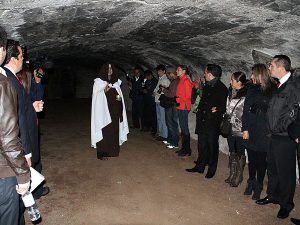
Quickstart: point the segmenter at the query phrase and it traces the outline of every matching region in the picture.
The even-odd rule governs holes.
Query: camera
[[[45,75],[45,73],[43,69],[41,68],[37,68],[36,71],[36,76],[39,78],[43,78]]]
[[[164,86],[163,85],[159,85],[159,89],[158,89],[157,93],[160,94],[162,93],[162,89]]]

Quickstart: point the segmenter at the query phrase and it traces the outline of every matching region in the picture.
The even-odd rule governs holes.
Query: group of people
[[[193,87],[198,87],[198,83],[191,80],[188,74],[188,70],[187,66],[183,65],[178,66],[176,71],[174,71],[167,73],[165,65],[158,65],[156,68],[158,79],[154,78],[152,71],[148,70],[143,73],[141,68],[137,67],[133,70],[133,77],[127,79],[130,90],[130,97],[132,101],[132,118],[133,124],[132,128],[137,129],[141,129],[141,131],[151,131],[152,135],[156,137],[156,140],[164,142],[167,146],[167,148],[177,150],[178,156],[184,156],[191,155],[189,126],[188,121],[188,114],[191,109],[192,103],[191,105],[192,91]],[[179,136],[178,121],[181,130],[182,146],[179,151]]]
[[[37,113],[43,111],[43,101],[44,89],[41,83],[41,75],[43,72],[43,68],[34,68],[33,71],[23,65],[23,51],[19,42],[7,38],[7,32],[0,26],[0,103],[1,107],[0,114],[1,131],[0,136],[0,211],[0,224],[20,225],[25,224],[24,215],[25,207],[20,197],[29,190],[30,184],[30,171],[29,166],[41,173],[42,168],[40,156],[39,137],[39,129]],[[34,198],[37,199],[49,193],[49,188],[42,184],[33,191]]]
[[[185,170],[192,173],[204,173],[206,166],[207,170],[205,177],[209,179],[214,177],[217,169],[219,152],[219,139],[222,121],[226,118],[231,124],[230,133],[227,137],[229,152],[229,177],[224,181],[232,187],[237,187],[243,180],[243,173],[246,162],[246,151],[248,158],[248,176],[247,185],[244,194],[249,195],[260,205],[265,205],[271,203],[280,205],[277,218],[286,218],[294,207],[293,199],[295,190],[296,178],[296,149],[299,142],[300,118],[299,106],[300,100],[300,79],[291,73],[291,61],[287,55],[275,55],[268,68],[265,64],[255,64],[252,68],[251,76],[248,80],[245,73],[239,71],[232,74],[230,78],[230,87],[228,88],[221,82],[222,68],[217,64],[207,64],[204,73],[204,82],[191,80],[187,66],[183,65],[178,66],[176,71],[167,73],[165,65],[158,65],[156,69],[158,76],[157,80],[150,69],[144,72],[138,67],[134,68],[132,77],[127,76],[127,80],[130,91],[130,97],[132,101],[132,128],[150,131],[156,135],[156,139],[165,143],[169,149],[174,149],[179,156],[191,156],[188,115],[192,107],[193,89],[199,89],[197,98],[201,99],[194,104],[196,116],[196,127],[195,131],[198,136],[198,156],[194,167]],[[261,198],[266,170],[268,177],[267,197]],[[109,103],[107,90],[116,80],[112,82],[107,79],[103,89]],[[122,118],[121,110],[114,109],[109,112],[119,113],[116,121],[121,124],[125,111]],[[114,91],[112,101],[116,103],[116,95],[121,94]],[[115,141],[119,152],[120,142]],[[182,141],[181,148],[179,148],[180,136]],[[97,146],[98,152],[100,148],[101,141]],[[123,109],[125,107],[122,95]]]

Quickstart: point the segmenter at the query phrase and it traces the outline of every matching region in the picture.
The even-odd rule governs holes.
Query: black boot
[[[230,170],[230,172],[228,178],[226,179],[225,180],[226,183],[230,183],[233,178],[234,172],[234,170],[233,161],[237,162],[236,156],[237,157],[236,153],[232,152],[231,154],[230,152],[229,158],[229,162],[228,166]]]
[[[260,198],[261,193],[263,189],[263,185],[262,185],[257,182],[256,183],[254,187],[254,191],[252,197],[253,200],[259,200]]]
[[[255,188],[256,182],[256,180],[254,179],[252,180],[248,179],[247,184],[247,186],[244,192],[244,195],[251,195]]]
[[[190,135],[184,135],[183,138],[182,149],[178,152],[178,156],[182,157],[186,156],[190,156],[191,155],[190,140]]]
[[[234,178],[233,179],[231,183],[230,182],[230,186],[234,187],[238,187],[238,186],[243,180],[243,173],[246,162],[246,157],[243,155],[239,157],[238,163],[236,177]]]

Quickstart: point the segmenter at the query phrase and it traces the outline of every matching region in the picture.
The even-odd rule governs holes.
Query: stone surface
[[[253,63],[252,50],[276,53],[283,53],[291,56],[294,66],[299,66],[300,33],[299,18],[300,0],[225,0],[221,1],[215,0],[206,1],[202,0],[170,0],[166,1],[150,0],[103,0],[99,1],[73,0],[56,1],[52,0],[25,0],[21,2],[17,0],[0,0],[0,24],[5,27],[12,37],[19,40],[27,46],[31,59],[38,55],[46,55],[54,59],[56,63],[60,62],[72,64],[75,59],[79,62],[85,61],[93,63],[109,60],[116,62],[125,70],[131,69],[133,65],[140,64],[144,67],[152,69],[157,63],[164,63],[171,67],[181,63],[187,64],[191,67],[193,74],[198,75],[202,73],[203,66],[208,62],[217,62],[223,67],[226,74],[236,70],[248,71]]]

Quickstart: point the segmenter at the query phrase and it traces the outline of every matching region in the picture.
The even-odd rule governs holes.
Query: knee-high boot
[[[226,184],[227,183],[230,183],[233,178],[233,177],[236,172],[235,173],[236,169],[237,159],[237,154],[235,152],[231,152],[233,153],[230,153],[229,158],[228,168],[230,169],[229,175],[227,179],[225,179]]]
[[[230,185],[233,187],[236,187],[242,182],[243,178],[243,173],[246,162],[246,158],[243,154],[239,159],[238,161],[237,170],[236,176],[234,177]]]

